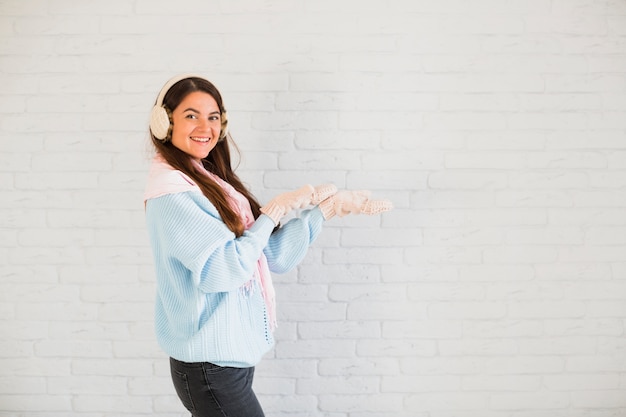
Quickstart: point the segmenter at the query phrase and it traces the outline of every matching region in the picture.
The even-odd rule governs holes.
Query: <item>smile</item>
[[[209,137],[189,137],[192,141],[204,143],[209,142],[211,138]]]

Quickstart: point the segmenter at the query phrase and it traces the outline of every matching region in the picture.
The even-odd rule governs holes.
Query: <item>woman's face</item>
[[[174,110],[172,114],[173,125],[172,130],[172,144],[193,158],[199,160],[205,158],[218,142],[221,129],[221,116],[219,108],[216,101],[210,94],[200,91],[189,93]]]

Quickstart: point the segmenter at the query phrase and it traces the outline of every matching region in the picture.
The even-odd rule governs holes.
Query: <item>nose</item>
[[[204,118],[200,118],[199,120],[198,127],[203,131],[208,131],[210,130],[210,126],[211,124],[209,120]]]

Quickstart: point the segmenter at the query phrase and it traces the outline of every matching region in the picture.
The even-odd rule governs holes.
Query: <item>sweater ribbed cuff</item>
[[[335,216],[336,214],[334,206],[335,201],[334,196],[331,196],[320,203],[319,206],[325,220],[328,220]]]

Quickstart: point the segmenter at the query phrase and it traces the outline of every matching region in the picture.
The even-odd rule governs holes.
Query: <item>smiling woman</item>
[[[170,356],[171,374],[175,389],[181,401],[194,417],[229,416],[263,417],[263,411],[252,389],[254,366],[274,344],[273,334],[276,318],[271,272],[286,272],[296,266],[305,256],[309,246],[321,232],[323,222],[335,215],[341,216],[350,213],[379,213],[390,208],[385,202],[369,200],[367,195],[356,192],[337,192],[335,185],[305,186],[297,190],[281,194],[262,207],[231,169],[226,111],[220,94],[213,84],[201,77],[186,76],[171,80],[160,92],[152,112],[150,127],[152,140],[157,153],[151,167],[145,195],[146,220],[155,262],[157,292],[155,313],[156,335],[161,348]],[[280,220],[293,209],[315,206],[280,226]]]

